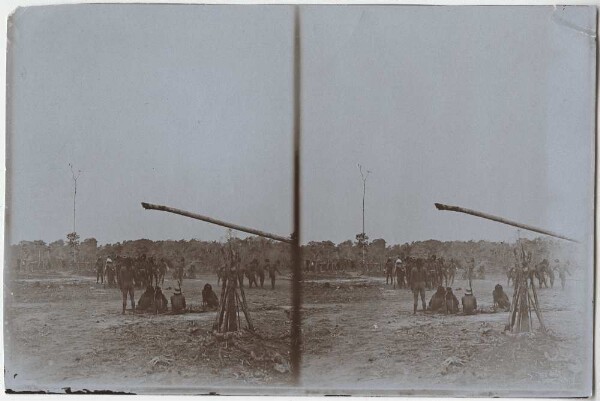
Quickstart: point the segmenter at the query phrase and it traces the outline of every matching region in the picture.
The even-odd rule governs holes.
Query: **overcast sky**
[[[328,239],[338,243],[361,232],[362,183],[357,163],[372,171],[367,180],[366,233],[373,239],[382,237],[392,243],[429,239],[452,240],[515,240],[516,229],[464,215],[436,211],[433,202],[456,204],[554,230],[583,240],[592,233],[593,149],[595,70],[595,8],[515,7],[315,6],[301,8],[302,68],[303,242]],[[13,15],[9,51],[8,204],[8,241],[64,239],[73,226],[71,163],[83,171],[78,182],[76,229],[82,238],[95,237],[102,243],[134,239],[220,239],[225,229],[167,213],[142,210],[142,201],[169,205],[283,235],[291,233],[292,39],[293,8],[284,6],[83,5],[21,8]]]

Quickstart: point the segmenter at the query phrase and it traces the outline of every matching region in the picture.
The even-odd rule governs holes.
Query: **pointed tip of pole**
[[[141,202],[141,204],[144,209],[148,209],[149,208],[149,204],[145,202]]]
[[[299,7],[297,4],[294,8],[294,30],[295,36],[298,36],[299,34],[299,24],[300,20],[299,13],[300,15]]]

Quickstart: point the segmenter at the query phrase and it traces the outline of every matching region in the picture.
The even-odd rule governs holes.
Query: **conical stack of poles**
[[[509,323],[511,332],[515,333],[522,332],[527,332],[531,330],[531,318],[528,285],[528,279],[526,274],[520,269],[515,279],[515,284],[513,296],[513,300],[511,306],[510,321]]]
[[[531,261],[531,254],[527,254],[522,247],[520,261],[515,249],[515,256],[517,257],[518,265],[517,274],[515,278],[515,284],[511,309],[509,316],[509,327],[511,332],[516,333],[533,331],[533,313],[537,317],[541,331],[545,332],[545,327],[540,309],[536,290],[533,278],[533,272],[529,268]]]
[[[249,330],[253,331],[254,329],[247,306],[244,292],[239,273],[239,255],[236,255],[230,248],[230,254],[227,261],[227,270],[223,282],[221,292],[219,310],[215,325],[218,333],[226,333],[241,330],[240,307],[242,310]]]

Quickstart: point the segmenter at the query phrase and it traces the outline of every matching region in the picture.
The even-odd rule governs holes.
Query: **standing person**
[[[129,294],[132,310],[135,310],[134,290],[134,286],[133,279],[134,277],[131,260],[127,260],[124,264],[120,271],[120,287],[122,295],[122,314],[125,314],[126,307],[127,301],[127,295]]]
[[[96,265],[97,279],[96,283],[97,283],[101,282],[103,285],[104,281],[104,264],[101,257],[98,257],[97,262],[96,260]]]
[[[112,270],[112,266],[113,260],[109,257],[108,257],[105,262],[103,270],[103,282],[104,280],[104,276],[106,276],[107,283],[111,286],[114,284],[114,271]]]
[[[505,273],[507,277],[507,288],[510,284],[510,283],[512,276],[513,268],[507,267],[505,269]]]
[[[427,278],[427,273],[423,266],[423,260],[418,258],[416,266],[411,272],[411,288],[413,292],[414,301],[414,305],[413,314],[416,314],[418,302],[418,297],[420,295],[424,312],[426,310],[425,289]]]
[[[391,284],[394,284],[394,281],[393,274],[394,265],[391,258],[388,258],[385,264],[386,284],[387,285],[389,280],[390,282],[391,280]],[[394,286],[395,289],[395,284]]]
[[[164,279],[166,274],[169,269],[169,267],[165,259],[164,258],[160,258],[158,272],[158,281],[160,281],[160,285],[164,285]]]
[[[568,261],[567,260],[566,265],[561,265],[559,259],[555,259],[555,264],[554,270],[558,270],[559,273],[559,277],[561,281],[561,288],[564,290],[566,282],[566,274],[568,273],[569,277],[571,274],[569,267],[570,267],[570,262]]]
[[[224,268],[225,267],[221,266],[216,269],[217,279],[217,285],[220,285],[221,280],[224,278]],[[242,286],[243,288],[243,285]]]
[[[151,285],[155,282],[155,286],[158,286],[158,269],[153,256],[149,256],[148,261],[147,260],[149,281]]]
[[[195,279],[196,277],[196,270],[195,263],[192,263],[188,269],[187,276],[187,277],[191,279]]]
[[[179,283],[180,287],[183,280],[184,275],[185,259],[183,256],[181,256],[178,261],[177,268],[177,272],[176,270],[177,276],[177,280],[180,284]]]
[[[269,270],[270,268],[270,261],[267,257],[265,260],[265,264],[264,266],[258,265],[257,270],[258,280],[259,278],[261,288],[263,288],[264,284],[265,276],[265,270]]]
[[[279,271],[278,266],[280,265],[280,261],[278,260],[277,260],[274,265],[270,266],[269,267],[268,271],[271,282],[271,285],[272,291],[275,287],[275,280],[276,276],[275,274],[276,272],[280,274],[280,275],[283,274]]]
[[[414,267],[416,263],[416,259],[408,256],[405,258],[404,269],[404,274],[406,281],[406,288],[412,288],[411,278],[411,274]]]
[[[452,258],[450,261],[450,264],[447,271],[448,277],[448,282],[450,286],[453,285],[457,268],[457,264],[456,260]]]
[[[241,288],[242,287],[244,286],[244,275],[245,277],[247,267],[244,265],[242,265],[241,262],[238,266],[238,270],[237,275],[238,273],[238,280]]]
[[[123,262],[123,258],[121,256],[117,256],[115,259],[115,270],[116,274],[117,288],[121,288],[120,279],[120,271],[122,267]]]
[[[246,270],[246,275],[248,279],[249,288],[252,288],[252,283],[256,287],[257,287],[256,278],[256,274],[255,274],[258,268],[258,262],[256,258],[254,258]]]
[[[399,256],[398,256],[394,264],[394,268],[396,279],[396,283],[400,289],[405,287],[405,268],[402,261]]]
[[[434,287],[442,286],[441,271],[440,259],[437,259],[437,256],[436,258],[433,262],[433,271],[432,273],[434,277],[433,276],[432,282]]]
[[[137,260],[136,265],[136,284],[142,289],[146,287],[148,283],[147,280],[147,266],[146,254],[142,254]]]
[[[475,264],[474,258],[471,258],[468,263],[467,268],[467,279],[469,283],[469,288],[472,289],[472,279],[474,274]]]
[[[439,259],[439,272],[440,278],[439,276],[440,285],[444,282],[446,287],[448,287],[449,286],[448,281],[447,268],[447,264],[444,258],[443,257]]]
[[[484,278],[485,280],[485,269],[484,265],[480,265],[480,267],[478,269],[478,278],[483,280]]]
[[[115,287],[115,270],[114,263],[111,262],[106,264],[106,272],[108,285],[112,288]]]
[[[436,255],[431,255],[428,261],[427,265],[426,274],[427,278],[426,281],[427,287],[428,289],[432,289],[436,287],[437,286],[436,279],[436,267],[437,263],[436,259]]]

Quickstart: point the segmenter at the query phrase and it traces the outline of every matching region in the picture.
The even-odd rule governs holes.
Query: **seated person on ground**
[[[207,283],[204,287],[202,291],[202,299],[203,305],[205,305],[211,308],[217,308],[219,305],[219,301],[217,296],[213,290],[211,285]]]
[[[446,299],[446,312],[449,313],[453,314],[458,312],[459,310],[459,302],[455,295],[452,291],[452,287],[447,287],[446,290],[445,301]]]
[[[181,291],[181,288],[176,288],[175,291],[174,295],[171,296],[171,300],[172,312],[175,313],[181,313],[185,311],[186,307],[186,303],[185,298]]]
[[[445,292],[446,292],[443,286],[439,286],[434,294],[431,299],[428,306],[430,311],[437,312],[443,312],[445,309]]]
[[[503,287],[499,284],[498,283],[493,291],[493,301],[494,307],[496,307],[505,311],[510,309],[510,303],[509,299],[507,295],[503,290]]]
[[[473,294],[472,290],[468,289],[465,294],[462,298],[463,312],[468,315],[471,315],[476,313],[477,308],[477,304],[476,299]]]
[[[156,310],[157,313],[162,313],[168,310],[167,309],[168,302],[160,287],[157,286],[155,290],[155,294],[154,299]]]
[[[138,302],[136,309],[143,311],[154,311],[154,295],[155,291],[152,285],[149,285],[141,296]]]

